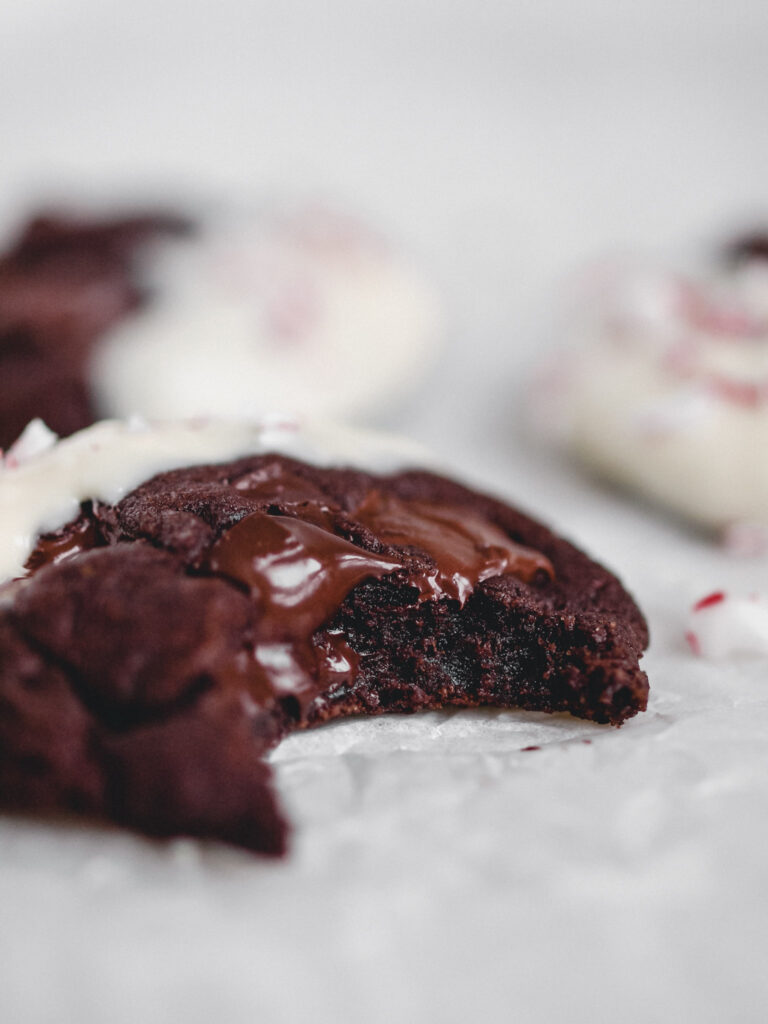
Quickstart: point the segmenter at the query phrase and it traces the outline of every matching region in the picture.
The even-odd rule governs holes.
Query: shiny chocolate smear
[[[355,585],[369,578],[379,578],[400,568],[399,562],[377,556],[318,526],[293,517],[255,512],[241,520],[218,539],[207,554],[208,569],[247,586],[261,608],[261,634],[264,638],[279,641],[309,635],[332,616]]]
[[[92,520],[88,518],[83,518],[66,528],[66,532],[60,536],[55,535],[39,539],[25,566],[26,571],[31,574],[49,564],[56,564],[103,544]]]
[[[298,701],[300,713],[318,690],[314,669],[320,669],[323,675],[343,680],[350,677],[355,669],[340,647],[323,654],[311,646],[312,634],[335,613],[354,586],[366,579],[380,578],[401,568],[400,563],[377,556],[310,522],[286,516],[255,512],[241,520],[218,539],[208,553],[206,568],[246,586],[260,609],[257,640],[253,652],[256,663],[278,696],[292,696]]]
[[[539,573],[554,578],[554,571],[550,562],[542,553],[515,543],[495,524],[466,508],[425,500],[405,500],[374,490],[355,511],[354,517],[370,528],[383,543],[398,547],[413,547],[427,552],[435,562],[435,569],[410,580],[418,588],[422,599],[444,597],[453,598],[463,605],[478,583],[498,575],[509,574],[527,583],[533,582]]]

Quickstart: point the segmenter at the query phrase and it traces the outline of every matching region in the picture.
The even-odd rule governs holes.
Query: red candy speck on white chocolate
[[[701,289],[692,285],[684,290],[680,311],[685,320],[694,327],[701,329],[724,340],[760,337],[764,332],[764,325],[746,309],[742,308],[734,302],[727,304],[713,300]]]
[[[694,611],[698,611],[722,602],[726,597],[725,593],[721,591],[717,591],[709,594],[699,600],[694,606]]]
[[[702,656],[701,648],[697,634],[694,631],[690,630],[685,632],[685,638],[693,654],[697,656]]]

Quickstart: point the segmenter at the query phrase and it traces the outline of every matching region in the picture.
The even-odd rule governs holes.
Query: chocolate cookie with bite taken
[[[485,705],[571,714],[616,726],[646,707],[648,684],[638,662],[648,638],[643,616],[616,578],[577,549],[520,511],[439,475],[419,470],[382,474],[317,464],[269,451],[221,464],[183,468],[157,475],[115,502],[85,501],[77,518],[37,540],[23,578],[6,585],[0,611],[0,804],[7,808],[83,813],[152,834],[213,837],[270,854],[285,850],[287,825],[274,796],[263,754],[288,733],[349,715]]]

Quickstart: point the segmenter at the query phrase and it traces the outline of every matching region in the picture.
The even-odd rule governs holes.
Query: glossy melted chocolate
[[[206,566],[213,572],[224,575],[245,585],[260,606],[264,635],[276,639],[291,639],[301,636],[309,636],[333,614],[353,587],[367,578],[379,578],[400,568],[400,563],[379,557],[318,526],[294,517],[256,512],[241,520],[218,539],[209,552]]]
[[[552,578],[554,574],[550,561],[540,553],[512,542],[506,534],[491,522],[465,508],[431,501],[417,500],[406,501],[389,494],[373,490],[355,513],[355,517],[366,525],[387,545],[416,548],[428,552],[435,564],[434,569],[410,580],[419,590],[422,599],[445,597],[454,599],[463,605],[478,583],[495,576],[508,573],[530,584],[540,571]]]
[[[400,568],[399,562],[381,558],[339,537],[328,529],[295,517],[255,512],[241,520],[218,539],[208,553],[206,568],[245,586],[260,608],[258,636],[254,651],[256,661],[277,696],[293,695],[302,706],[314,695],[317,683],[311,670],[313,660],[325,661],[325,674],[341,678],[351,678],[355,664],[338,648],[316,653],[311,644],[312,634],[332,616],[355,585],[369,578],[379,578]],[[309,511],[316,515],[318,510],[310,506]]]
[[[300,718],[313,698],[335,683],[354,680],[358,657],[341,635],[328,630],[320,639],[314,634],[332,618],[352,589],[363,581],[391,576],[416,589],[420,602],[445,598],[464,604],[480,582],[507,573],[528,584],[555,574],[546,556],[514,542],[495,524],[464,506],[424,500],[407,500],[379,490],[371,491],[349,517],[369,530],[386,550],[384,554],[376,554],[338,535],[334,527],[340,513],[314,485],[274,463],[268,465],[229,484],[233,490],[252,499],[262,507],[243,517],[213,542],[199,567],[204,573],[225,577],[246,591],[259,610],[252,656],[253,691],[262,700],[292,698]],[[89,518],[81,519],[65,533],[41,539],[27,566],[30,572],[103,543]]]
[[[94,523],[90,518],[84,517],[72,524],[63,532],[40,538],[26,564],[26,569],[30,574],[49,564],[57,564],[100,545],[100,540]]]

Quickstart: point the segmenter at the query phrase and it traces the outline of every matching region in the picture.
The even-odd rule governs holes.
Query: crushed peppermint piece
[[[735,656],[768,656],[768,599],[760,595],[732,596],[720,590],[705,596],[694,604],[691,610],[688,629],[685,633],[685,639],[694,655],[709,659],[719,660]]]

